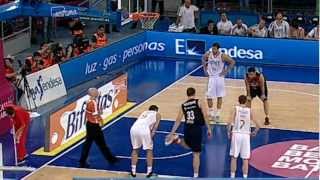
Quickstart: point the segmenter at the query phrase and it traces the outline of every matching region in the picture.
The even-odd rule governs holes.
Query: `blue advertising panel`
[[[144,57],[147,50],[150,52],[159,51],[164,51],[165,47],[161,43],[151,42],[146,42],[145,37],[145,33],[141,33],[134,36],[120,41],[103,48],[95,50],[94,52],[75,58],[67,62],[60,65],[61,72],[67,89],[69,89],[75,86],[97,77],[98,76],[103,75],[111,71],[113,71],[133,62],[134,60],[138,60]]]
[[[317,41],[294,40],[284,39],[272,39],[240,37],[223,36],[201,35],[197,34],[177,33],[148,32],[146,34],[148,42],[155,42],[164,44],[166,47],[164,51],[154,51],[151,53],[147,53],[148,56],[156,56],[187,59],[200,59],[204,52],[210,48],[214,42],[218,42],[221,47],[221,51],[226,53],[235,59],[240,62],[249,63],[284,65],[318,67],[319,65],[318,61],[319,57],[318,49],[319,47]]]

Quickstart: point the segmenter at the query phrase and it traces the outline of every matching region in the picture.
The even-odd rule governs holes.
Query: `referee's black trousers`
[[[107,146],[105,141],[103,133],[99,124],[98,124],[87,122],[86,124],[86,128],[87,132],[86,137],[82,150],[82,152],[80,160],[80,166],[86,164],[87,156],[88,158],[90,148],[94,140],[100,150],[103,154],[105,159],[111,163],[113,163],[117,160],[115,156],[113,156],[110,150]]]

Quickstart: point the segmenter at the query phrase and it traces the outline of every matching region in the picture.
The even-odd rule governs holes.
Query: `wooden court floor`
[[[319,132],[319,85],[310,84],[275,82],[268,82],[268,87],[271,125],[267,127],[270,128],[287,129],[292,130],[314,132]],[[180,104],[186,100],[186,94],[185,92],[188,87],[192,87],[196,88],[198,98],[205,100],[206,99],[205,95],[207,87],[208,78],[204,77],[188,76],[163,92],[155,96],[138,108],[128,114],[131,117],[136,117],[145,110],[152,104],[158,105],[163,119],[171,120],[175,120]],[[232,112],[232,108],[237,102],[238,95],[246,94],[245,88],[243,80],[226,79],[226,97],[224,97],[221,118],[222,123],[229,120]],[[263,104],[258,98],[254,98],[252,105],[252,109],[256,119],[263,125],[264,117]]]
[[[310,84],[275,82],[268,82],[270,110],[271,125],[265,128],[289,129],[290,130],[314,132],[319,132],[319,85]],[[197,91],[197,97],[205,100],[205,95],[208,78],[203,77],[187,76],[186,78],[178,82],[169,88],[158,94],[137,108],[127,114],[128,117],[136,117],[145,110],[152,104],[158,105],[163,119],[170,120],[174,120],[177,114],[178,109],[180,105],[186,98],[185,92],[188,87],[194,87]],[[27,179],[31,179],[35,180],[42,179],[71,179],[74,177],[128,177],[127,173],[119,173],[100,170],[88,170],[73,168],[63,168],[48,166],[35,173]],[[245,89],[243,80],[238,80],[226,79],[226,87],[227,95],[224,99],[221,118],[221,122],[226,122],[226,120],[230,119],[232,107],[237,103],[237,97],[242,94],[245,94]],[[256,118],[262,126],[264,119],[263,106],[260,100],[256,98],[251,105]],[[55,174],[54,178],[51,174]]]

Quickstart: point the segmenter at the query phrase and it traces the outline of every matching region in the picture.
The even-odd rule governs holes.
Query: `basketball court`
[[[113,152],[121,159],[119,164],[112,166],[105,161],[95,145],[91,150],[88,160],[91,169],[80,169],[78,161],[80,156],[83,140],[55,157],[45,157],[32,155],[29,161],[33,167],[39,167],[39,169],[28,175],[25,179],[52,179],[54,173],[54,179],[71,179],[77,177],[103,178],[114,177],[122,177],[127,178],[130,170],[130,158],[131,148],[129,132],[130,128],[137,116],[151,104],[155,104],[159,106],[162,119],[155,138],[155,154],[154,171],[161,177],[192,177],[192,156],[191,152],[175,145],[169,146],[164,146],[164,140],[173,125],[180,103],[184,101],[186,88],[195,86],[199,98],[205,99],[207,77],[202,76],[202,68],[198,62],[186,61],[156,60],[147,60],[133,66],[127,71],[129,79],[128,85],[129,101],[138,103],[133,108],[105,126],[104,133],[107,142]],[[318,86],[313,84],[305,84],[293,82],[277,82],[277,76],[265,73],[266,78],[271,79],[268,83],[270,95],[270,111],[271,125],[261,129],[256,137],[252,139],[252,157],[250,163],[249,177],[254,177],[258,178],[267,177],[271,178],[276,177],[319,177],[318,160],[318,125]],[[243,79],[226,79],[227,95],[224,101],[221,122],[213,127],[213,139],[203,141],[204,150],[201,157],[200,177],[228,177],[230,164],[229,151],[230,142],[227,137],[226,121],[230,116],[231,107],[236,103],[237,96],[245,92]],[[262,105],[260,101],[256,99],[252,106],[258,120],[262,124],[264,119]],[[290,159],[290,151],[313,152],[313,156],[305,156],[301,155],[301,159]],[[144,160],[145,155],[143,153],[137,169],[139,173],[144,173],[146,165]],[[270,72],[270,68],[262,66],[264,72]],[[182,133],[182,126],[177,132]],[[241,169],[237,175],[241,177]],[[148,87],[148,93],[144,93],[146,89]]]
[[[194,87],[198,98],[205,100],[208,78],[204,76],[203,69],[199,59],[194,58],[184,59],[180,56],[169,58],[160,57],[156,54],[152,57],[146,56],[141,58],[121,70],[123,74],[127,74],[127,83],[128,101],[130,105],[108,118],[108,123],[102,128],[107,143],[113,153],[120,159],[119,163],[112,165],[105,161],[101,153],[94,143],[91,150],[87,161],[91,168],[79,168],[79,161],[84,140],[80,138],[71,145],[56,154],[41,154],[35,149],[40,143],[34,138],[29,141],[28,148],[30,154],[25,165],[36,169],[31,172],[14,172],[0,171],[6,177],[17,179],[40,180],[44,179],[61,180],[84,178],[93,179],[128,178],[131,168],[131,152],[130,129],[136,118],[151,105],[158,105],[162,118],[159,128],[154,139],[154,160],[153,170],[159,178],[189,178],[193,176],[192,159],[192,152],[177,145],[165,146],[165,138],[171,130],[181,104],[186,100],[186,88]],[[222,114],[220,120],[213,125],[213,139],[203,138],[203,151],[201,155],[200,178],[230,178],[230,141],[227,136],[227,123],[230,119],[233,107],[237,102],[238,96],[246,93],[243,77],[248,67],[254,66],[266,76],[268,87],[271,125],[267,126],[263,125],[264,120],[263,103],[257,98],[253,100],[252,107],[255,117],[262,126],[256,137],[252,138],[251,145],[251,155],[249,173],[249,178],[319,178],[320,163],[319,152],[319,96],[318,73],[318,67],[281,66],[276,64],[255,63],[249,60],[249,63],[238,63],[227,76],[226,83],[226,96],[223,100]],[[118,0],[118,8],[123,10],[121,20],[122,26],[132,21],[130,16],[137,11],[150,11],[148,0],[131,2],[131,0]],[[141,152],[140,159],[137,167],[138,177],[145,177],[146,167],[145,152]],[[197,39],[192,40],[185,38],[187,47],[189,40],[198,43],[193,46],[201,47],[205,50],[205,42]],[[177,131],[179,136],[183,136],[183,122]],[[238,168],[236,177],[242,177],[242,169]],[[82,91],[88,88],[82,84],[76,88]],[[171,49],[168,42],[166,49]],[[241,167],[240,159],[237,166]],[[97,77],[93,81],[100,81]],[[126,45],[118,43],[122,46]]]

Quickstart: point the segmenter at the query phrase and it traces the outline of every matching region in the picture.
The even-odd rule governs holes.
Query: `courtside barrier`
[[[146,38],[148,42],[155,42],[164,44],[166,48],[162,51],[148,51],[146,55],[150,56],[185,59],[200,59],[204,52],[210,48],[214,42],[218,42],[221,46],[221,51],[226,53],[240,62],[248,63],[267,64],[272,64],[280,66],[287,65],[314,67],[319,67],[318,41],[282,39],[276,39],[243,37],[221,36],[204,35],[184,33],[150,32],[146,32]]]
[[[86,122],[85,111],[86,107],[86,103],[89,99],[88,94],[71,103],[67,105],[55,112],[51,114],[46,124],[46,132],[45,143],[44,147],[35,152],[35,154],[40,155],[54,155],[58,153],[67,148],[76,142],[84,137],[86,129],[85,126]],[[102,111],[102,115],[101,115],[104,120],[103,125],[109,121],[117,115],[130,107],[134,104],[127,102],[127,74],[124,74],[102,86],[98,89],[100,93],[97,104]]]
[[[147,49],[147,45],[145,41],[145,33],[141,33],[112,44],[106,47],[98,49],[92,52],[73,59],[67,62],[60,65],[60,67],[67,89],[71,88],[78,85],[102,75],[120,68],[128,64],[133,62],[134,60],[138,60],[144,57],[144,53]]]
[[[24,93],[23,98],[25,103],[27,103],[25,107],[28,107],[29,109],[33,109],[33,108],[41,106],[66,95],[67,94],[64,81],[63,80],[59,66],[60,65],[54,65],[45,69],[31,74],[26,76],[30,89],[30,94],[28,98],[28,93]],[[24,86],[22,80],[22,87]]]

